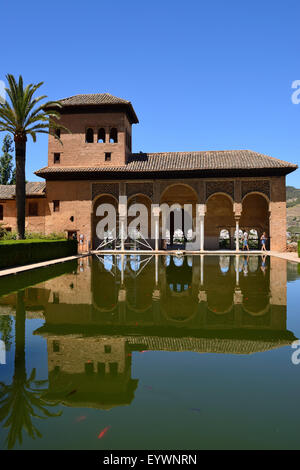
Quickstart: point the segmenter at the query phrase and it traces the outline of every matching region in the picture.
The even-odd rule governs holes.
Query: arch
[[[244,195],[242,199],[242,204],[243,202],[248,196],[255,195],[255,194],[261,196],[266,200],[269,205],[270,201],[270,200],[267,195],[261,192],[257,191],[251,191]]]
[[[162,193],[160,199],[160,204],[166,204],[170,207],[178,205],[178,210],[182,209],[181,216],[177,211],[175,217],[175,211],[171,211],[164,221],[161,213],[160,216],[160,222],[162,230],[164,232],[161,236],[165,238],[167,234],[170,238],[170,245],[172,246],[174,242],[174,235],[181,244],[192,239],[192,232],[195,232],[196,224],[196,206],[198,202],[198,196],[195,190],[190,185],[183,183],[174,183],[167,186]],[[191,205],[191,211],[184,212],[184,204]],[[184,235],[182,239],[180,235]]]
[[[151,239],[151,209],[152,201],[150,197],[144,194],[140,193],[136,193],[136,194],[130,196],[127,202],[127,205],[128,211],[132,205],[135,204],[142,204],[146,207],[148,216],[147,221],[148,221],[148,225],[147,229],[148,233],[146,237],[144,238],[148,239]],[[138,215],[134,216],[129,216],[128,214],[127,220],[128,228],[130,224],[130,223],[136,219],[134,218],[138,217]],[[143,227],[143,231],[145,232],[147,227]]]
[[[169,185],[163,190],[163,191],[160,197],[160,203],[167,202],[168,204],[168,199],[172,198],[171,199],[172,203],[173,204],[177,203],[183,206],[184,204],[193,203],[198,203],[198,196],[194,188],[189,185],[185,183],[173,183]],[[175,191],[175,194],[170,194],[167,198],[166,194],[171,191],[174,187],[176,187],[178,191]],[[189,196],[186,190],[190,191],[193,194],[192,201],[189,201]],[[180,195],[180,189],[182,190]],[[181,202],[180,200],[184,201],[185,202]]]
[[[105,130],[104,128],[100,128],[98,131],[98,137],[97,142],[100,143],[105,143],[106,139],[106,135]]]
[[[99,239],[96,233],[96,229],[98,222],[104,219],[105,215],[101,216],[96,216],[96,211],[99,204],[112,204],[116,211],[116,228],[115,233],[107,235],[113,239],[118,235],[118,225],[119,221],[118,212],[118,202],[117,198],[113,195],[104,193],[104,194],[97,195],[93,201],[92,222],[92,243],[93,249],[96,249],[100,244],[102,240]],[[115,242],[112,242],[112,247],[115,247]]]
[[[109,142],[112,143],[117,143],[118,141],[118,132],[116,128],[111,128],[110,133],[110,137]]]
[[[94,132],[92,128],[87,128],[86,133],[86,139],[85,137],[86,143],[93,143],[94,141]]]
[[[259,239],[263,232],[266,232],[267,237],[269,237],[269,200],[265,194],[257,192],[251,192],[244,196],[242,203],[242,212],[240,220],[240,227],[244,230],[248,231],[252,229],[256,229]]]
[[[205,240],[204,247],[208,250],[218,250],[220,247],[220,234],[221,230],[228,230],[230,236],[228,244],[229,244],[228,248],[232,247],[233,240],[232,236],[235,229],[235,221],[233,207],[233,199],[228,194],[221,192],[215,192],[207,198],[206,204],[205,227]]]
[[[227,197],[231,202],[233,204],[234,204],[234,200],[233,199],[229,194],[224,192],[218,191],[219,192],[215,192],[211,194],[211,195],[207,197],[206,202],[206,203],[212,198],[215,196],[219,196],[218,195]]]

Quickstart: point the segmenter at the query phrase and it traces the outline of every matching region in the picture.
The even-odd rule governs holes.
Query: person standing
[[[248,234],[246,230],[245,230],[243,234],[243,252],[246,248],[249,252],[248,238]]]
[[[261,241],[261,247],[262,251],[266,251],[266,241],[267,239],[266,234],[264,231],[260,239]]]

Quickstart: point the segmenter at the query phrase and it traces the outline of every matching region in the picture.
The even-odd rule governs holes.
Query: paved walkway
[[[272,251],[270,253],[271,256],[275,256],[289,261],[300,263],[300,258],[299,258],[297,253],[295,252],[284,252],[284,253]]]
[[[73,260],[88,256],[88,254],[81,254],[79,255],[73,256],[46,261],[33,264],[26,265],[17,267],[13,267],[5,269],[1,269],[0,272],[0,277],[27,271],[34,269],[39,269],[37,268],[45,267],[59,263],[67,262]]]

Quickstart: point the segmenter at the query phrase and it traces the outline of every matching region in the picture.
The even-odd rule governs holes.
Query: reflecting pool
[[[177,256],[104,255],[90,257],[0,279],[0,449],[8,449],[254,449],[300,448],[298,425],[300,417],[299,397],[300,385],[300,324],[299,300],[300,280],[299,266],[274,257],[256,256]]]

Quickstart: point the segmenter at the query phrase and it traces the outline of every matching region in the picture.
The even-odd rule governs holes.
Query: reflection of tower
[[[132,401],[138,381],[131,378],[131,351],[125,338],[79,337],[71,335],[64,336],[47,336],[48,350],[49,388],[47,395],[47,399],[59,400],[70,406],[84,406],[96,408],[110,408],[115,406],[128,404]]]

